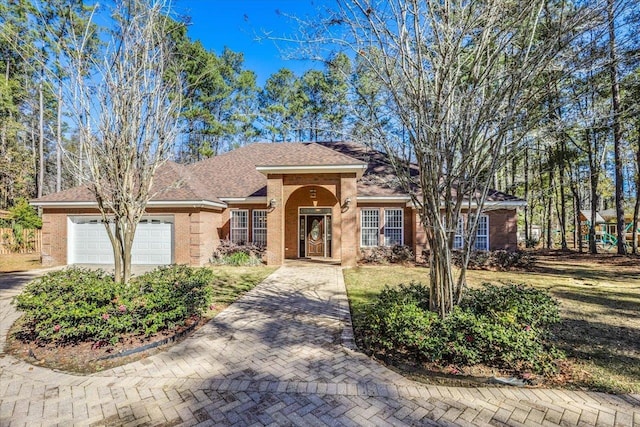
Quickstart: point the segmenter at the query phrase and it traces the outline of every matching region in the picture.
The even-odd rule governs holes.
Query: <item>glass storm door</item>
[[[324,216],[307,216],[307,227],[306,242],[307,256],[325,257],[325,239],[324,220]]]

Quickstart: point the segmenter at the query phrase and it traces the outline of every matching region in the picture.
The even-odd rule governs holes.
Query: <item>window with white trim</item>
[[[464,219],[462,215],[460,215],[458,219],[458,221],[454,237],[453,245],[453,249],[462,249],[464,245]]]
[[[384,213],[385,217],[384,234],[384,246],[403,245],[403,209],[395,208],[385,209]]]
[[[361,209],[361,246],[364,247],[378,246],[379,242],[379,209]]]
[[[252,240],[253,244],[260,246],[266,246],[267,230],[267,211],[260,209],[261,210],[256,209],[252,211]]]
[[[488,215],[480,215],[478,221],[478,225],[475,242],[475,249],[481,251],[487,251],[489,248],[489,232]]]
[[[233,243],[240,244],[246,244],[248,240],[248,210],[232,210],[230,213],[230,239]]]

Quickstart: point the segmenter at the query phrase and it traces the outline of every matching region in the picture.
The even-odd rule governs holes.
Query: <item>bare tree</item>
[[[618,59],[617,54],[614,7],[614,0],[607,0],[607,16],[609,36],[609,67],[611,88],[612,120],[612,126],[614,145],[615,188],[615,202],[617,234],[617,248],[618,254],[626,255],[626,237],[624,211],[622,161],[621,149],[622,141],[622,133],[620,121],[621,104],[619,83],[618,78]]]
[[[151,188],[156,171],[167,158],[171,151],[178,134],[178,119],[181,103],[179,81],[173,47],[167,32],[176,27],[166,11],[167,3],[161,0],[132,0],[119,3],[112,13],[113,25],[102,55],[84,55],[88,34],[79,35],[71,44],[69,72],[70,78],[71,115],[76,124],[84,158],[90,173],[86,180],[94,194],[114,250],[115,280],[127,282],[131,274],[131,251],[137,226],[152,195]]]
[[[307,40],[321,40],[334,49],[337,44],[351,50],[358,58],[358,62],[381,89],[382,94],[360,119],[371,119],[378,143],[387,151],[405,188],[412,191],[413,201],[419,210],[430,249],[430,306],[444,318],[459,301],[466,283],[466,266],[473,250],[476,231],[492,178],[507,155],[512,155],[531,124],[533,107],[541,98],[546,85],[537,84],[543,80],[548,84],[563,73],[555,65],[559,55],[576,34],[575,28],[585,19],[582,13],[561,3],[550,5],[547,1],[509,2],[502,0],[463,1],[409,0],[392,0],[384,2],[369,0],[339,0],[337,8],[331,10],[322,32],[307,35]],[[456,273],[452,267],[452,242],[463,208],[470,212],[465,241],[462,268]],[[418,174],[406,165],[412,162],[418,167]]]

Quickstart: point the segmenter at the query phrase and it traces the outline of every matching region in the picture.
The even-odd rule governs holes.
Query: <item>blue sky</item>
[[[282,67],[287,67],[299,75],[307,69],[321,65],[308,61],[292,60],[283,59],[280,49],[290,49],[294,46],[279,42],[278,46],[271,40],[256,40],[268,33],[277,37],[294,35],[298,25],[285,15],[294,15],[302,18],[316,16],[316,11],[324,5],[328,4],[328,0],[282,0],[278,1],[262,0],[177,0],[173,5],[179,14],[191,16],[191,23],[188,33],[192,40],[200,40],[206,48],[220,55],[225,45],[234,51],[244,53],[246,68],[257,73],[258,82],[261,86],[268,77]]]

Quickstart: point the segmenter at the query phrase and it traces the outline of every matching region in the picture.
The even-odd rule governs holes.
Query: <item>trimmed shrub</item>
[[[362,338],[366,347],[376,349],[383,349],[387,351],[399,351],[417,354],[424,352],[437,352],[441,345],[438,332],[439,322],[437,314],[429,311],[429,289],[421,284],[413,282],[408,285],[403,284],[395,288],[385,287],[378,296],[375,304],[368,312],[362,324],[356,326],[364,332]]]
[[[547,342],[548,334],[547,327],[559,321],[558,304],[547,292],[521,285],[494,286],[487,283],[483,289],[468,291],[460,304],[444,320],[429,310],[429,289],[421,284],[412,283],[394,288],[385,288],[355,327],[360,330],[363,344],[370,351],[444,364],[469,366],[481,363],[489,366],[519,371],[533,371],[544,375],[555,370],[554,361],[563,355]]]
[[[416,259],[412,250],[409,246],[395,245],[393,246],[379,246],[368,248],[362,248],[361,251],[362,257],[360,262],[374,264],[383,264],[398,263],[411,262]]]
[[[211,298],[211,289],[210,285],[214,278],[213,272],[207,268],[194,268],[182,265],[162,267],[132,280],[128,287],[129,295],[132,306],[132,313],[137,319],[137,330],[147,335],[154,334],[164,329],[169,329],[181,324],[189,317],[201,314],[206,308]]]
[[[240,245],[228,240],[223,240],[213,253],[213,255],[210,261],[212,264],[223,265],[233,265],[237,266],[248,265],[259,265],[263,263],[263,258],[266,248],[264,247],[252,244],[248,244]]]
[[[536,289],[529,286],[512,284],[497,286],[486,282],[481,289],[468,289],[465,294],[460,306],[479,315],[497,318],[502,315],[502,320],[520,327],[545,328],[560,321],[558,302],[548,292]]]
[[[130,333],[148,336],[184,323],[190,317],[201,314],[207,307],[210,299],[211,289],[209,285],[213,280],[213,272],[205,268],[196,269],[184,266],[172,266],[160,268],[131,280],[127,286],[114,282],[112,277],[104,272],[77,268],[71,268],[50,273],[29,283],[24,290],[14,301],[18,309],[25,311],[18,334],[19,339],[44,343],[52,342],[62,344],[89,341],[102,341],[116,344],[122,334]]]
[[[473,252],[470,257],[468,264],[468,269],[473,270],[495,270],[504,271],[514,269],[525,269],[530,267],[535,261],[535,257],[529,253],[521,251],[515,251],[498,250],[487,252]],[[454,265],[461,268],[462,262],[462,253],[459,251],[453,251],[452,256]]]

